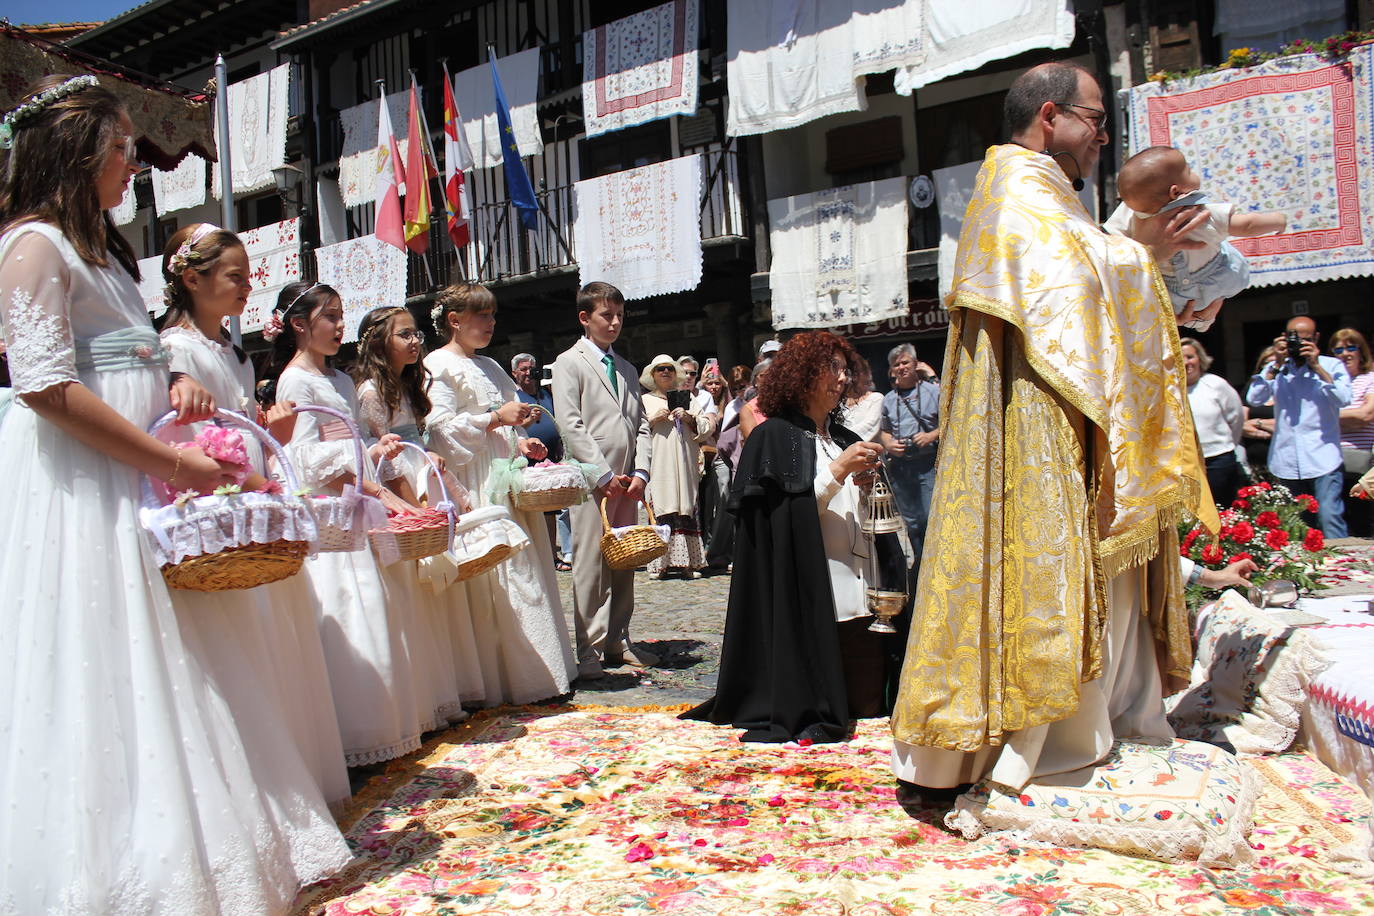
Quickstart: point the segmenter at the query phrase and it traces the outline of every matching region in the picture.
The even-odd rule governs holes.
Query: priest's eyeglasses
[[[1101,133],[1107,130],[1108,112],[1095,108],[1074,103],[1055,103],[1062,107],[1076,109],[1092,113],[1090,117],[1079,115],[1085,122],[1094,127],[1096,133]]]

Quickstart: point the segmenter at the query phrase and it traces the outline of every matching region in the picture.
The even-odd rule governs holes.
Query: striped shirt
[[[1374,420],[1357,430],[1350,430],[1343,427],[1341,431],[1341,448],[1354,448],[1368,450],[1374,447]],[[1352,379],[1352,394],[1350,407],[1360,406],[1367,397],[1374,397],[1374,372],[1365,372]]]

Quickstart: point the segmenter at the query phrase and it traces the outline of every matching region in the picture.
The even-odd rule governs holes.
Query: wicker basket
[[[316,519],[318,536],[312,547],[315,552],[352,552],[363,548],[367,545],[369,508],[379,516],[386,511],[378,504],[374,507],[369,504],[377,501],[362,492],[359,483],[344,486],[343,495],[313,496],[306,499],[306,504]],[[356,480],[360,482],[366,472],[362,438],[352,417],[335,409],[317,405],[297,405],[294,410],[298,413],[306,411],[328,415],[344,425],[352,435],[355,456]]]
[[[523,511],[549,512],[560,511],[573,505],[587,493],[586,488],[570,486],[545,490],[523,491],[513,495],[513,503],[516,509]]]
[[[409,442],[401,442],[402,447],[416,450],[426,458],[429,473],[433,475],[442,493],[442,500],[431,509],[422,510],[418,515],[392,516],[386,527],[368,531],[379,560],[386,564],[407,560],[417,560],[436,555],[448,549],[452,543],[457,513],[443,480],[443,476],[424,448]]]
[[[493,505],[479,508],[463,514],[458,520],[451,549],[453,557],[457,562],[456,580],[463,581],[489,571],[529,544],[528,536],[513,518],[505,506]]]
[[[300,571],[305,557],[310,551],[310,541],[281,539],[264,543],[248,543],[187,557],[177,562],[161,564],[161,571],[168,585],[182,590],[215,591],[251,588],[282,580]],[[299,486],[293,467],[284,451],[265,430],[245,416],[218,408],[215,418],[249,430],[274,454],[289,491],[280,496],[281,503],[305,510],[304,501],[295,494]],[[166,525],[177,526],[178,520],[157,517],[165,514],[150,479],[146,475],[142,482],[143,511],[139,514],[145,527],[165,551],[169,552],[175,535],[169,535]],[[148,432],[155,435],[176,417],[176,412],[168,412],[151,426]],[[188,503],[192,510],[210,505],[221,496],[191,498]],[[314,526],[307,511],[304,515],[313,537]]]
[[[654,528],[656,520],[651,506],[646,501],[645,506],[650,524],[631,526],[618,535],[613,532],[606,513],[606,500],[604,496],[600,503],[600,511],[603,524],[603,533],[600,543],[601,550],[609,567],[614,570],[633,570],[665,555],[669,545]]]

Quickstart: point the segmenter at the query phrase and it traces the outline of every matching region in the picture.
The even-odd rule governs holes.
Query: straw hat
[[[679,372],[678,363],[670,356],[666,354],[659,354],[646,365],[640,376],[641,385],[650,392],[657,392],[657,385],[654,378],[654,369],[663,366],[671,367],[673,371],[673,384],[676,384]]]

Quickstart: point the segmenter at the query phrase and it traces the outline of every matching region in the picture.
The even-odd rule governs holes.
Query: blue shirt
[[[1309,365],[1295,366],[1290,359],[1272,381],[1261,374],[1252,376],[1245,399],[1252,406],[1262,406],[1272,398],[1274,402],[1275,428],[1268,456],[1268,470],[1277,477],[1290,480],[1310,480],[1343,466],[1340,444],[1339,410],[1351,402],[1351,381],[1343,363],[1334,357],[1318,356],[1319,363],[1331,377],[1331,382],[1324,381]]]
[[[937,379],[921,379],[913,388],[905,390],[894,389],[883,396],[881,429],[899,439],[908,439],[920,433],[934,430],[939,426],[938,411],[940,394],[939,383]],[[937,446],[933,443],[919,448],[908,447],[903,458],[922,458],[933,464]]]
[[[539,421],[526,428],[521,434],[526,437],[539,439],[549,451],[549,460],[558,461],[562,458],[562,450],[561,439],[554,420],[552,396],[550,390],[541,385],[536,396],[531,396],[517,386],[517,396],[520,401],[542,407],[544,412]]]

